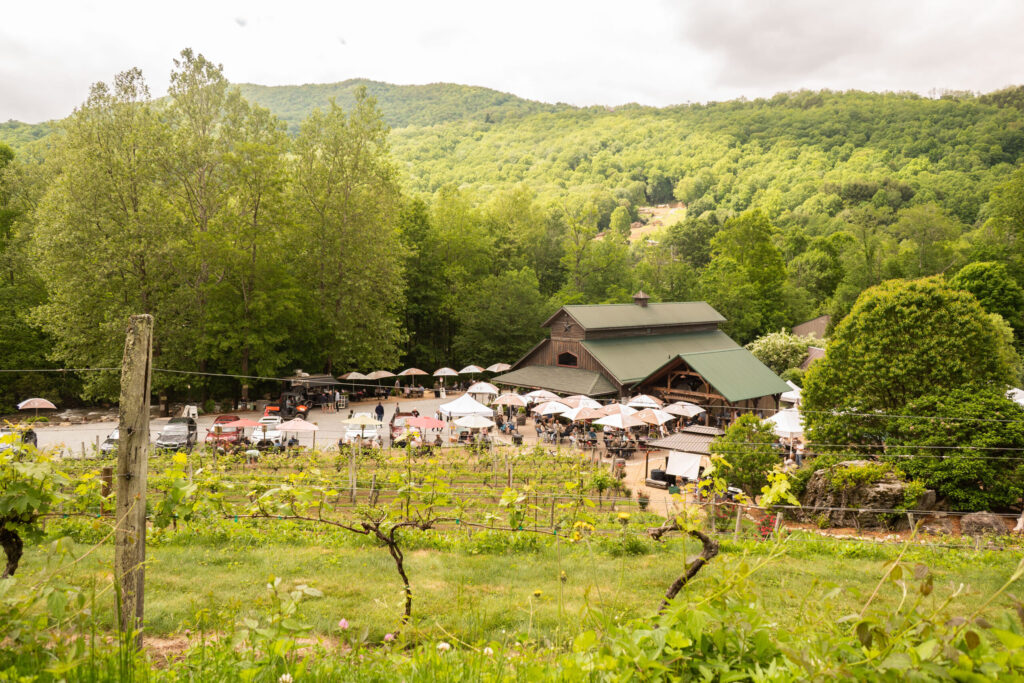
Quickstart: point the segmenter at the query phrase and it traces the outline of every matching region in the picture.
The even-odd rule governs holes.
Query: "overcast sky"
[[[522,0],[504,4],[485,0],[347,1],[278,0],[141,2],[137,0],[55,0],[5,3],[0,20],[0,117],[32,122],[64,116],[85,99],[90,84],[133,66],[141,67],[154,95],[164,94],[173,58],[186,46],[223,65],[229,80],[270,85],[336,81],[360,77],[402,84],[446,82],[486,86],[532,99],[581,105],[635,102],[658,105],[759,96],[804,88],[929,91],[947,89],[986,91],[1024,82],[1024,1],[1018,0],[845,0]]]

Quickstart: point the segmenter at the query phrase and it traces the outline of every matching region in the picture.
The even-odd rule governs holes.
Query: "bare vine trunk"
[[[669,587],[659,608],[659,612],[664,611],[685,585],[714,557],[719,553],[719,543],[699,530],[692,529],[687,531],[688,534],[700,540],[703,546],[701,554],[688,564],[684,573],[679,576]],[[648,534],[655,540],[660,540],[665,533],[672,530],[680,530],[675,520],[671,520],[659,527],[648,530]]]
[[[0,547],[2,547],[6,556],[6,562],[4,570],[0,578],[6,578],[14,575],[20,562],[23,551],[23,542],[20,536],[17,532],[0,527]]]

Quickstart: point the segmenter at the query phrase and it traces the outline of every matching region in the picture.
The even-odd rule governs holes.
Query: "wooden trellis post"
[[[121,375],[118,460],[117,465],[115,551],[114,573],[120,592],[120,629],[126,633],[136,632],[135,645],[141,649],[144,608],[144,576],[146,521],[146,486],[148,465],[153,317],[149,315],[132,315],[129,321],[124,350]]]

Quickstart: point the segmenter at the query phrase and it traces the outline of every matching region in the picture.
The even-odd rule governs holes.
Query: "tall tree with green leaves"
[[[403,254],[397,226],[400,196],[396,171],[389,157],[388,130],[374,99],[362,88],[357,94],[355,107],[347,113],[334,103],[325,111],[316,110],[302,125],[293,147],[293,186],[297,215],[305,230],[292,247],[300,284],[306,291],[306,319],[299,331],[308,347],[307,358],[329,373],[336,367],[393,367],[397,362],[403,337],[400,315],[404,301]]]
[[[138,68],[117,75],[111,88],[101,82],[94,85],[85,104],[62,124],[62,131],[47,161],[51,174],[48,188],[34,213],[34,262],[48,290],[48,300],[33,311],[33,320],[54,338],[54,356],[73,367],[117,367],[121,356],[125,322],[130,314],[152,313],[158,321],[154,355],[163,366],[174,362],[185,346],[171,344],[175,330],[187,327],[188,282],[183,280],[183,262],[188,262],[185,228],[168,200],[160,156],[168,135],[150,105],[148,89]],[[116,373],[90,373],[84,377],[86,397],[113,397],[118,394]]]
[[[877,443],[885,434],[884,417],[873,418],[873,414],[901,414],[909,402],[926,395],[952,391],[965,386],[988,386],[1003,390],[1016,377],[1013,362],[1016,355],[1003,333],[970,293],[954,289],[935,279],[909,281],[891,280],[863,292],[848,316],[837,325],[827,345],[825,358],[814,363],[806,373],[803,400],[811,440],[823,443]]]
[[[780,464],[780,454],[771,446],[777,439],[770,424],[764,422],[755,415],[749,413],[742,415],[729,426],[724,435],[714,440],[709,447],[717,470],[723,471],[729,484],[740,488],[752,498],[760,493],[761,489],[768,484],[767,474],[776,466]]]
[[[716,259],[729,259],[737,265],[754,294],[753,304],[756,309],[757,320],[755,330],[761,332],[779,328],[787,322],[787,314],[783,290],[786,280],[786,267],[780,251],[772,239],[775,230],[765,214],[758,210],[752,210],[727,221],[721,231],[712,238],[712,266]]]
[[[508,271],[486,278],[465,294],[466,299],[459,308],[459,330],[454,342],[454,353],[460,364],[472,362],[487,364],[498,362],[513,362],[544,337],[541,325],[551,312],[547,301],[540,292],[538,280],[531,269],[524,268],[519,271]]]
[[[949,282],[952,287],[970,292],[977,298],[987,312],[999,314],[1012,327],[1018,340],[1024,337],[1024,290],[1011,275],[1004,264],[990,261],[970,263],[963,267]]]

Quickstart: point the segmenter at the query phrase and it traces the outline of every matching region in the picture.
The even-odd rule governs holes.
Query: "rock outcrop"
[[[1002,518],[989,512],[975,512],[961,517],[961,533],[966,536],[1001,535],[1007,534],[1008,530],[1006,525]]]
[[[876,468],[879,464],[863,460],[840,462],[829,468],[816,471],[810,478],[801,501],[803,518],[807,521],[819,521],[824,515],[831,526],[866,528],[887,528],[904,529],[910,527],[906,515],[876,511],[900,509],[908,507],[905,500],[907,485],[892,472],[882,472],[856,485],[844,485],[836,483],[850,478],[834,476],[839,468]],[[916,510],[930,510],[935,508],[936,496],[934,491],[926,489],[909,508]],[[857,508],[857,511],[839,510],[833,508]]]

